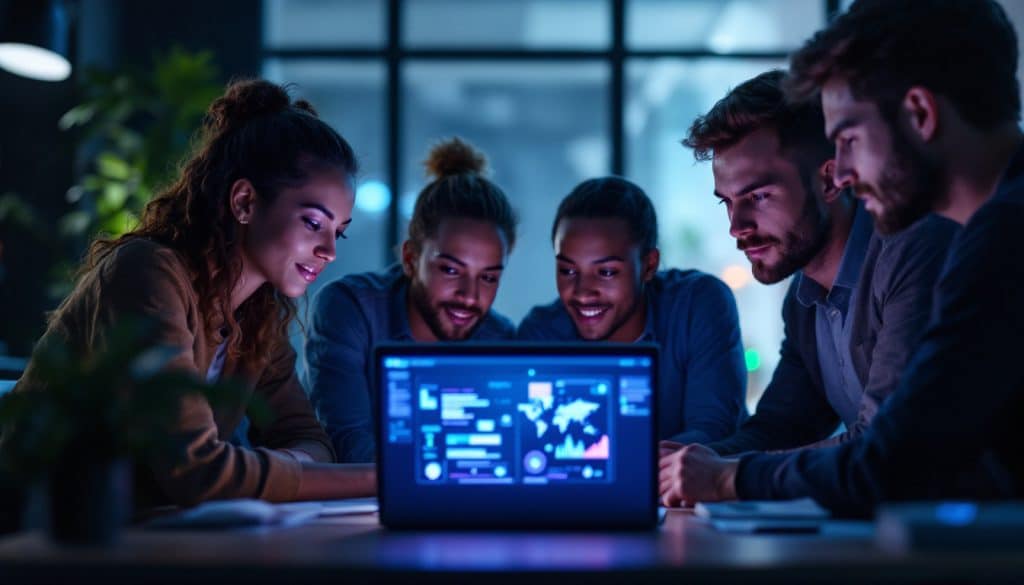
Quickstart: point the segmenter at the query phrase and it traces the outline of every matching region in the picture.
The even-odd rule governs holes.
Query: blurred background
[[[512,199],[522,218],[519,244],[510,259],[494,308],[518,322],[532,306],[556,298],[550,223],[559,200],[584,178],[611,173],[627,176],[646,190],[659,210],[663,267],[696,268],[723,278],[737,296],[750,379],[748,407],[752,408],[774,369],[781,335],[781,303],[787,283],[766,287],[751,279],[748,261],[735,249],[724,210],[716,205],[709,163],[694,164],[692,154],[679,143],[695,116],[705,112],[733,86],[769,68],[785,66],[787,54],[849,4],[844,0],[227,0],[209,1],[55,0],[0,0],[0,311],[0,377],[15,377],[44,326],[44,316],[69,290],[71,275],[89,239],[97,232],[118,233],[128,228],[142,205],[172,174],[207,106],[230,78],[259,75],[290,84],[353,144],[362,162],[354,221],[333,263],[308,292],[347,273],[381,269],[393,262],[417,193],[426,181],[421,163],[433,142],[458,134],[487,153],[493,178]],[[1015,24],[1024,23],[1024,0],[1003,0]],[[23,42],[55,51],[47,57],[18,52]]]

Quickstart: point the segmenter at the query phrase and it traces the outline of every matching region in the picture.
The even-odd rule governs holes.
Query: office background
[[[26,356],[43,326],[43,313],[60,301],[50,291],[56,257],[75,252],[52,244],[58,230],[57,219],[71,207],[66,193],[85,170],[80,146],[56,121],[81,98],[78,81],[84,68],[150,68],[153,56],[172,47],[211,51],[221,79],[256,75],[294,84],[294,94],[306,98],[355,146],[362,164],[353,223],[336,259],[310,289],[310,297],[325,283],[348,273],[380,269],[393,262],[417,193],[426,180],[420,163],[435,141],[456,134],[479,146],[489,157],[492,178],[504,188],[521,215],[520,240],[509,261],[494,308],[517,321],[533,306],[556,298],[550,225],[557,203],[579,181],[599,174],[622,174],[646,189],[659,213],[663,267],[702,269],[724,280],[737,296],[750,379],[748,407],[753,408],[776,362],[781,332],[780,307],[787,283],[767,287],[751,279],[748,261],[734,247],[724,209],[716,205],[710,163],[697,163],[680,142],[695,116],[706,111],[733,86],[768,68],[786,66],[786,55],[849,3],[845,0],[263,0],[136,2],[129,0],[83,0],[73,4],[72,77],[57,84],[28,80],[0,70],[0,194],[13,193],[40,212],[31,235],[11,227],[11,212],[0,206],[0,354]],[[1003,0],[1019,31],[1024,19],[1024,0]]]

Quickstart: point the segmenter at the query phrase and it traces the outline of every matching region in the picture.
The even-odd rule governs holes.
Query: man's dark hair
[[[1002,7],[993,0],[859,0],[829,26],[812,37],[791,59],[791,77],[787,89],[791,98],[798,100],[814,98],[826,81],[834,77],[845,78],[855,99],[875,101],[884,116],[892,121],[898,106],[909,88],[920,85],[950,100],[961,117],[979,129],[988,130],[1004,123],[1019,121],[1021,104],[1016,73],[1018,62],[1017,36]]]
[[[621,177],[610,176],[586,180],[574,188],[572,192],[563,199],[558,208],[552,227],[552,241],[555,238],[559,224],[563,219],[577,218],[594,219],[618,218],[626,221],[631,233],[631,240],[641,245],[641,253],[645,254],[657,247],[658,237],[657,217],[653,204],[643,190],[635,184]]]
[[[710,160],[716,151],[731,147],[753,132],[765,128],[775,129],[780,146],[784,153],[796,155],[801,168],[811,164],[815,167],[834,156],[834,146],[825,138],[823,110],[817,101],[789,102],[786,98],[783,87],[786,74],[780,70],[771,70],[741,83],[715,104],[707,114],[698,117],[693,123],[683,144],[693,149],[695,158],[699,161]]]
[[[458,138],[451,138],[432,147],[425,164],[429,175],[435,179],[419,193],[408,228],[408,237],[418,248],[425,239],[435,237],[441,221],[447,218],[460,218],[478,220],[493,223],[505,237],[509,250],[514,247],[517,235],[518,216],[502,189],[484,176],[487,166],[486,157],[470,144]]]

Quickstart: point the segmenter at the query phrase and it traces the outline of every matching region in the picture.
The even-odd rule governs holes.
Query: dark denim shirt
[[[932,318],[905,369],[898,387],[861,437],[837,447],[786,454],[758,454],[742,456],[736,478],[737,494],[746,499],[811,497],[840,515],[867,515],[884,501],[962,498],[979,499],[1024,498],[1024,425],[1024,369],[1020,364],[1020,347],[1024,345],[1024,305],[1019,297],[1024,286],[1024,258],[1016,253],[1024,225],[1024,149],[1017,152],[994,195],[976,212],[954,239],[936,288]]]
[[[796,298],[805,307],[814,307],[817,350],[825,393],[828,401],[848,429],[857,423],[863,387],[850,355],[854,319],[848,318],[870,240],[874,230],[871,217],[862,205],[858,204],[837,273],[831,289],[827,290],[812,279],[801,273],[797,275]]]
[[[744,402],[747,376],[735,300],[727,286],[715,277],[695,270],[670,270],[659,272],[646,287],[647,318],[644,333],[638,341],[656,342],[660,347],[660,363],[658,398],[658,437],[683,443],[706,442],[730,435],[745,415]],[[581,341],[573,322],[560,299],[549,304],[533,308],[519,326],[518,339],[534,341]]]
[[[325,427],[335,449],[339,462],[372,462],[376,456],[375,417],[376,393],[370,386],[373,371],[372,352],[375,343],[413,340],[406,309],[406,297],[409,281],[397,263],[381,273],[365,273],[346,276],[325,286],[315,297],[305,350],[306,368],[305,384],[318,417]],[[506,318],[491,310],[469,338],[474,341],[514,339],[514,325]]]

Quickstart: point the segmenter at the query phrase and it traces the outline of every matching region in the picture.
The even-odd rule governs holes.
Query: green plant
[[[83,152],[87,153],[87,170],[80,182],[68,191],[68,200],[76,205],[76,209],[61,218],[61,229],[64,235],[87,239],[99,233],[116,237],[135,227],[139,213],[158,188],[170,181],[176,171],[177,164],[189,150],[191,137],[208,107],[222,90],[211,52],[192,53],[177,48],[155,58],[151,71],[130,70],[115,72],[94,69],[86,72],[83,90],[86,99],[63,115],[59,123],[63,130],[79,130]]]
[[[182,400],[189,394],[201,394],[215,407],[224,400],[237,400],[242,390],[237,384],[226,382],[207,384],[193,374],[164,368],[179,349],[146,342],[152,338],[153,323],[142,320],[123,320],[107,332],[103,350],[93,352],[79,351],[52,337],[37,347],[30,369],[31,379],[38,382],[38,386],[9,393],[0,398],[0,428],[4,431],[0,451],[0,467],[25,478],[44,477],[70,455],[87,457],[98,462],[133,457],[144,457],[164,447],[165,429],[175,421]],[[263,421],[267,415],[265,402],[250,404],[249,417]]]

